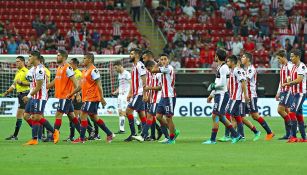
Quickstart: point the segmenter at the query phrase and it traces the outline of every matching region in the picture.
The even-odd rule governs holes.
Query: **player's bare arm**
[[[127,101],[131,101],[130,100],[132,97],[132,81],[130,79],[130,87],[129,92],[127,96]]]
[[[241,84],[242,82],[242,89],[244,96],[245,101],[248,102],[250,101],[250,99],[247,92],[247,88],[246,81],[244,80],[242,80]]]
[[[106,106],[107,103],[106,102],[103,96],[103,92],[102,85],[100,79],[99,79],[95,80],[95,81],[98,86],[98,90],[100,94],[101,98],[101,103],[103,107]]]
[[[47,89],[50,89],[54,87],[55,85],[55,79],[53,80],[49,83],[47,85]]]
[[[302,75],[298,75],[297,79],[294,80],[289,82],[285,83],[282,84],[282,87],[295,85],[301,83],[303,80],[304,76]]]
[[[36,85],[36,87],[31,91],[30,92],[28,95],[28,96],[23,97],[23,100],[25,103],[28,102],[29,98],[34,95],[38,93],[38,91],[42,88],[43,82],[43,80],[37,80]]]
[[[14,91],[16,87],[16,82],[15,82],[9,87],[10,88],[6,90],[2,95],[2,96],[6,96],[10,93]]]
[[[119,88],[117,88],[113,93],[112,91],[112,95],[117,95],[119,92]]]
[[[74,75],[69,78],[73,83],[74,88],[77,88],[78,84],[76,79]]]

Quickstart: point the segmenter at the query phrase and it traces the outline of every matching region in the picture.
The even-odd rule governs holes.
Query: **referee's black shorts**
[[[18,96],[18,108],[21,109],[25,109],[26,104],[24,103],[23,98],[24,97],[28,95],[29,93],[29,91],[25,91],[23,92],[19,92],[17,98]]]

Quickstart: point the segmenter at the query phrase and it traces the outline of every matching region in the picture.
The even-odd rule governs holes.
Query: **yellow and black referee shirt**
[[[77,81],[81,79],[82,77],[82,73],[79,69],[75,69],[74,71],[75,75],[74,75]]]
[[[17,71],[15,75],[14,82],[15,82],[19,80],[24,83],[25,82],[29,82],[26,80],[26,76],[29,70],[25,67],[22,68],[18,70]],[[30,87],[29,86],[25,86],[19,85],[17,82],[16,85],[16,91],[18,92],[22,92],[29,91],[30,89]]]

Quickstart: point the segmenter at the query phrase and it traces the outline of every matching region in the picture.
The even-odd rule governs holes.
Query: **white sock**
[[[138,119],[134,118],[136,125],[140,125],[140,121]]]
[[[120,116],[119,119],[119,127],[120,131],[125,131],[125,116]]]

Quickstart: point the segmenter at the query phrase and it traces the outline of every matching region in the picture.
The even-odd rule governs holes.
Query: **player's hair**
[[[37,58],[37,59],[41,59],[40,58],[41,55],[39,51],[35,50],[36,51],[33,51],[29,54]]]
[[[93,64],[95,60],[94,54],[89,52],[84,55],[86,58],[92,59],[91,60]]]
[[[68,54],[67,51],[63,50],[59,50],[58,53],[60,53],[60,55],[66,59],[68,58]]]
[[[219,48],[218,50],[217,48],[216,55],[220,61],[225,61],[227,56],[227,52],[223,49]]]
[[[17,56],[16,59],[18,59],[22,61],[23,62],[25,62],[25,58],[22,56]]]
[[[146,62],[145,65],[146,68],[154,66],[156,63],[155,61],[150,60]]]
[[[139,55],[140,56],[141,56],[141,52],[142,53],[140,49],[136,48],[132,48],[134,49],[131,49],[130,54],[133,50],[134,52],[134,53]]]
[[[74,64],[78,66],[79,64],[79,60],[76,58],[72,58],[71,60],[73,63]]]
[[[167,57],[169,60],[169,55],[165,53],[163,53],[158,56],[160,57],[164,56]]]
[[[238,57],[234,55],[232,55],[228,57],[229,60],[234,63],[237,64],[238,60]]]
[[[154,57],[154,56],[153,52],[149,50],[145,50],[142,54],[143,55],[147,54],[145,55],[149,55],[153,57]]]
[[[292,49],[291,52],[293,54],[296,56],[299,56],[297,57],[301,58],[301,50],[297,49]]]
[[[115,66],[123,66],[122,62],[120,61],[116,61],[112,64]]]
[[[244,53],[245,57],[247,57],[250,63],[251,62],[253,61],[253,55],[251,53],[247,52]]]
[[[45,59],[41,54],[39,61],[40,59],[40,63],[44,65],[45,65]]]
[[[277,51],[276,55],[284,58],[285,56],[286,58],[286,51],[282,49],[278,51]]]

